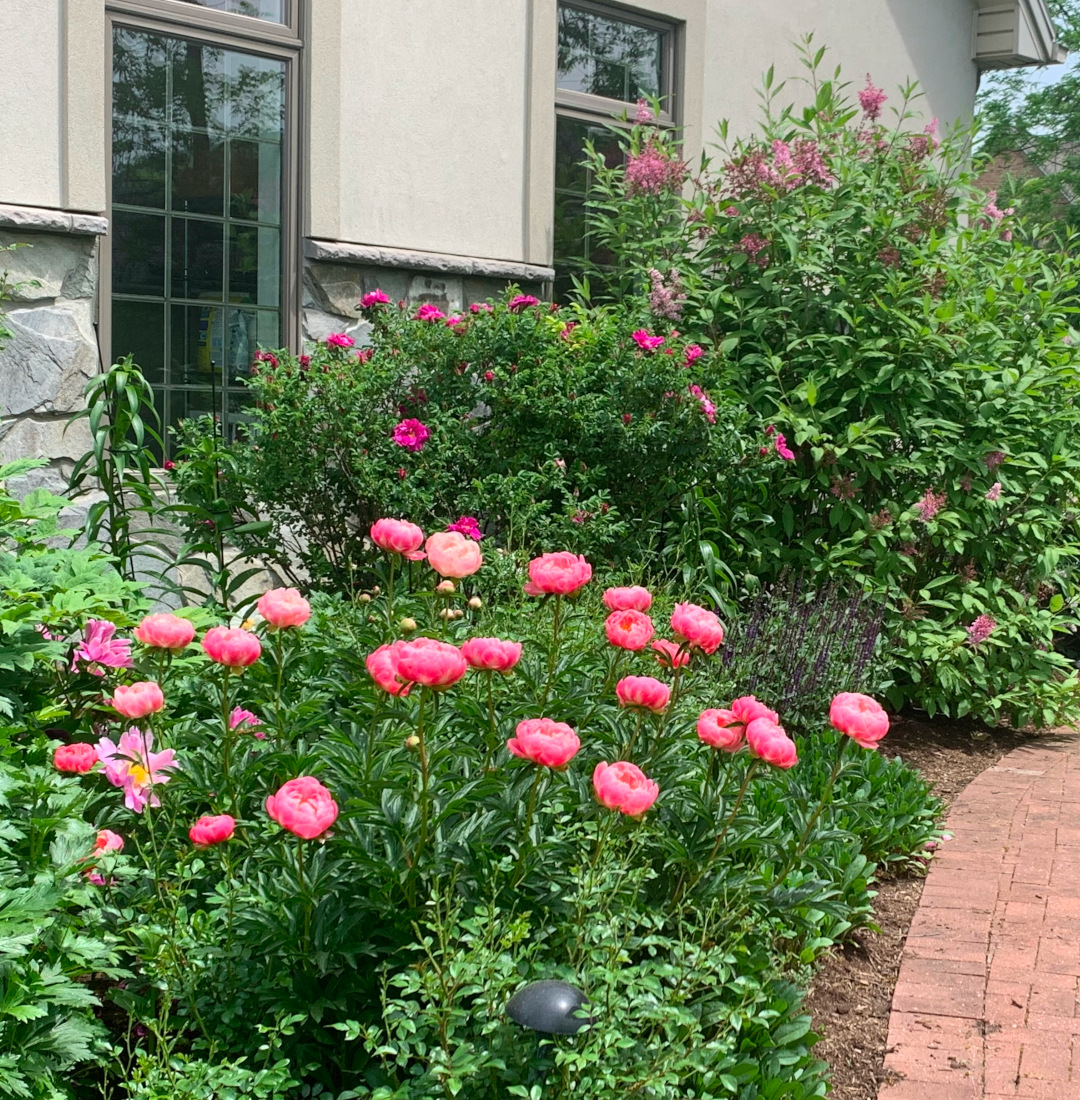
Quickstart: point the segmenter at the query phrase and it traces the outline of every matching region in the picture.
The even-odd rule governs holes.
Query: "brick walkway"
[[[1014,750],[972,782],[954,802],[947,824],[954,836],[933,861],[906,943],[891,1012],[885,1068],[892,1080],[880,1087],[879,1100],[995,1100],[1008,1097],[1080,1100],[1080,736],[1065,733],[1043,743]]]

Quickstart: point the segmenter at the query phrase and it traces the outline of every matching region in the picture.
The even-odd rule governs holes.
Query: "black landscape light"
[[[516,993],[506,1005],[506,1012],[517,1024],[535,1031],[559,1035],[575,1035],[593,1022],[592,1016],[578,1015],[580,1009],[589,1007],[589,1001],[583,992],[567,982],[556,980],[542,980],[528,984]]]

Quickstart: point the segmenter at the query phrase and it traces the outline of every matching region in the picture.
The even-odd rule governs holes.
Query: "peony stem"
[[[538,792],[544,773],[544,769],[538,765],[536,767],[536,775],[532,784],[522,840],[523,845],[528,842],[529,836],[529,831],[531,827],[537,799]]]
[[[777,877],[776,882],[782,882],[803,853],[813,829],[831,798],[832,791],[841,769],[846,748],[849,741],[849,737],[843,736],[839,744],[835,762],[828,781],[820,799],[817,807],[805,827],[798,843],[783,870]]]
[[[232,672],[229,667],[222,665],[221,709],[224,731],[224,741],[222,755],[222,773],[229,812],[235,814],[235,809],[232,783],[230,773],[232,746],[234,732],[231,727],[229,703],[229,685]]]
[[[387,621],[388,627],[392,632],[393,626],[394,586],[395,573],[396,554],[390,552],[389,556],[389,570],[387,590]]]
[[[622,753],[620,758],[628,760],[639,735],[644,718],[645,712],[643,708],[636,708],[638,713],[634,731],[625,749]]]
[[[310,953],[310,935],[312,900],[305,875],[304,856],[304,839],[297,835],[297,873],[300,892],[303,899],[304,909],[303,934],[301,944],[303,957],[307,957]]]
[[[493,670],[488,670],[486,674],[487,678],[487,698],[489,722],[489,728],[488,749],[484,767],[485,772],[491,768],[494,755],[497,750],[497,729],[493,697]]]
[[[552,643],[549,657],[547,677],[541,706],[546,705],[552,684],[557,658],[562,596],[557,593],[554,598],[554,611]]]
[[[421,688],[417,728],[418,746],[421,768],[421,831],[414,858],[414,869],[418,869],[421,853],[426,845],[429,825],[428,784],[429,780],[428,754],[426,748],[424,723],[425,715],[425,706],[428,693],[426,689]]]
[[[281,717],[281,699],[284,663],[284,652],[282,635],[284,631],[274,630],[274,646],[277,665],[275,696],[275,748],[280,752],[283,746],[284,736],[283,725]]]

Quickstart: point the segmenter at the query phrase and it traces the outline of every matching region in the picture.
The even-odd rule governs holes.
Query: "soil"
[[[890,1009],[905,939],[921,897],[925,874],[910,869],[884,878],[878,882],[874,918],[881,931],[860,930],[849,942],[827,954],[813,979],[806,1004],[816,1030],[822,1037],[814,1052],[831,1065],[832,1100],[876,1100],[883,1073]],[[895,719],[882,749],[890,756],[899,756],[919,770],[948,809],[955,797],[980,773],[994,764],[1004,755],[1038,735],[1004,729],[988,729],[978,724],[902,717]]]

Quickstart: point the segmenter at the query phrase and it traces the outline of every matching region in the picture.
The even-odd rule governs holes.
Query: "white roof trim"
[[[974,0],[972,57],[980,69],[1004,68],[1045,65],[1064,61],[1067,53],[1055,40],[1054,26],[1045,0]]]

